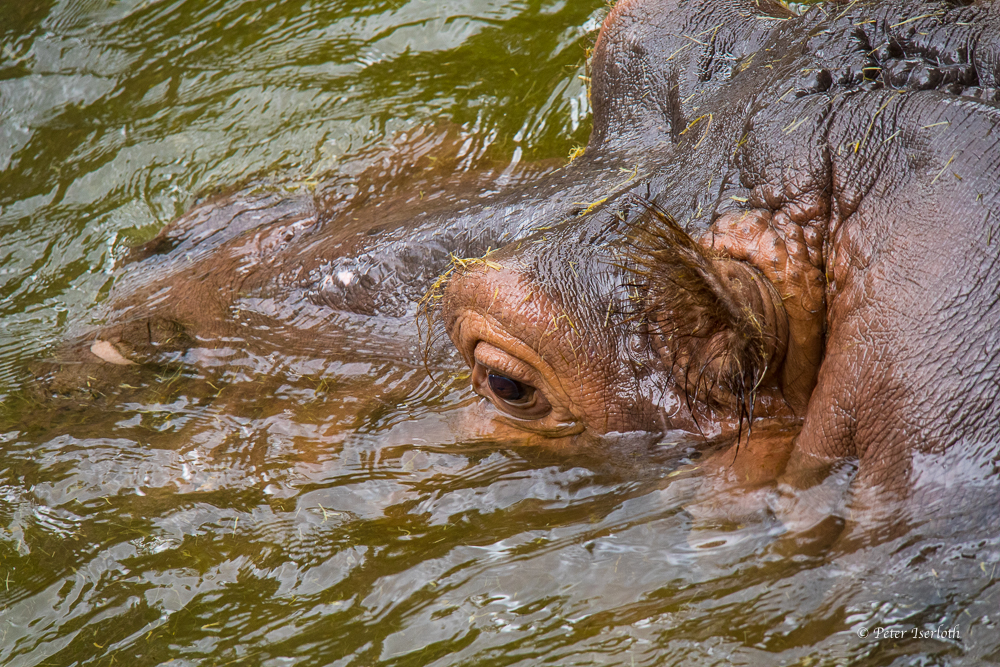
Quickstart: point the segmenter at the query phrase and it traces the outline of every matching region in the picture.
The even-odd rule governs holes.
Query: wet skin
[[[972,471],[991,465],[1000,441],[999,238],[1000,109],[995,105],[1000,17],[995,8],[905,3],[824,7],[795,18],[782,7],[712,0],[679,6],[660,0],[621,0],[600,32],[592,60],[593,131],[585,154],[560,170],[442,207],[405,201],[403,205],[328,214],[311,202],[274,195],[209,201],[144,246],[109,302],[107,327],[85,336],[73,349],[91,376],[98,369],[109,377],[173,360],[195,363],[232,338],[263,349],[302,350],[315,355],[344,353],[337,323],[358,316],[412,320],[415,305],[456,257],[487,257],[459,264],[430,296],[440,298],[440,319],[472,372],[473,389],[490,402],[469,412],[478,433],[570,450],[655,442],[676,431],[730,445],[712,457],[705,500],[728,488],[721,513],[733,517],[767,508],[809,527],[811,512],[827,516],[847,501],[822,482],[846,460],[854,509],[920,500],[928,474],[913,461],[959,451]],[[969,504],[995,503],[998,485],[993,484]]]

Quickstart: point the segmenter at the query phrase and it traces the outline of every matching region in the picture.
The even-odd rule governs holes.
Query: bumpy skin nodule
[[[795,442],[785,477],[847,459],[856,459],[858,494],[928,488],[926,457],[948,454],[972,470],[989,469],[1000,441],[1000,186],[1000,109],[996,104],[1000,55],[1000,5],[898,2],[825,5],[795,17],[779,5],[737,0],[620,0],[611,11],[597,40],[592,63],[593,132],[586,153],[565,168],[485,200],[472,198],[457,208],[398,211],[346,226],[324,220],[308,202],[263,196],[250,207],[235,201],[212,202],[164,231],[125,281],[110,301],[108,327],[96,334],[95,363],[152,362],[233,329],[247,345],[264,344],[331,354],[341,339],[281,314],[309,312],[308,323],[336,321],[330,313],[403,316],[454,256],[469,258],[501,245],[503,249],[453,275],[444,294],[443,319],[483,393],[489,393],[489,371],[517,375],[527,393],[500,421],[531,438],[578,443],[632,431],[730,433],[744,429],[748,394],[754,417],[802,425],[769,430],[758,460],[751,441],[737,460],[742,479],[761,480],[779,473],[785,460],[757,469],[776,441]],[[758,324],[762,365],[727,342],[749,334]],[[252,304],[269,334],[234,328],[244,308]],[[672,215],[692,241],[679,256],[667,222],[655,210]],[[749,381],[738,398],[729,379],[744,372]],[[675,256],[682,272],[666,271],[655,259]],[[745,313],[731,306],[741,294],[753,297]]]

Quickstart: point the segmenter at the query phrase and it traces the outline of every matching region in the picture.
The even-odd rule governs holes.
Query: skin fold
[[[336,330],[343,318],[409,322],[422,298],[472,371],[472,389],[488,401],[465,415],[482,436],[572,451],[612,449],[624,442],[654,443],[678,431],[718,447],[700,463],[706,473],[698,513],[726,518],[774,511],[794,530],[807,531],[834,514],[866,527],[890,524],[900,502],[919,507],[924,494],[939,493],[949,472],[925,465],[927,457],[950,455],[986,482],[956,501],[963,508],[994,508],[998,497],[993,468],[1000,446],[1000,180],[1000,107],[996,106],[1000,35],[1000,9],[995,3],[881,2],[822,5],[799,16],[768,2],[620,0],[610,12],[597,39],[591,63],[592,134],[584,155],[554,171],[530,174],[498,194],[479,181],[459,204],[407,201],[331,213],[309,200],[271,194],[206,201],[139,250],[104,308],[106,325],[67,345],[67,362],[49,374],[56,391],[78,384],[81,374],[117,382],[156,364],[201,363],[234,336],[246,347],[335,356],[351,346]]]

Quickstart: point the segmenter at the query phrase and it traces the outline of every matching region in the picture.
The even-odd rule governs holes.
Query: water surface
[[[7,665],[696,665],[983,664],[1000,659],[997,538],[973,523],[922,538],[920,517],[909,535],[828,549],[782,542],[782,527],[767,519],[743,525],[699,525],[687,507],[698,473],[680,472],[669,441],[634,466],[465,442],[455,421],[472,399],[458,361],[443,351],[425,368],[416,351],[415,322],[387,320],[341,322],[350,355],[283,354],[278,340],[271,352],[218,357],[213,373],[167,375],[131,394],[103,396],[85,386],[72,400],[45,402],[25,387],[30,363],[54,354],[61,340],[94,323],[127,251],[206,196],[222,191],[308,194],[341,203],[405,194],[413,172],[441,159],[461,175],[490,170],[512,180],[554,166],[585,141],[589,130],[586,58],[607,8],[603,0],[269,1],[260,0],[48,0],[0,7],[0,462],[0,663]],[[858,635],[880,627],[960,629],[960,637],[877,639]]]

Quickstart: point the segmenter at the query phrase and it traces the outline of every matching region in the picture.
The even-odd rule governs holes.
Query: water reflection
[[[996,659],[998,541],[975,520],[952,517],[952,533],[928,541],[916,530],[901,537],[816,551],[782,541],[783,527],[765,519],[738,526],[700,521],[689,504],[700,483],[694,452],[667,441],[637,464],[506,448],[487,440],[469,442],[460,417],[472,405],[460,361],[443,348],[425,364],[413,311],[394,317],[336,317],[256,296],[242,299],[239,310],[254,322],[253,335],[226,331],[107,386],[78,364],[53,392],[22,385],[30,365],[58,354],[60,342],[94,325],[95,302],[105,300],[131,245],[145,241],[197,200],[239,192],[242,202],[294,200],[339,221],[391,200],[399,207],[427,198],[453,204],[454,193],[530,180],[587,138],[584,55],[605,8],[603,1],[306,2],[134,1],[28,3],[3,8],[0,89],[5,121],[0,126],[0,392],[4,396],[0,429],[0,662],[6,665],[77,664],[425,665],[564,664],[980,664]],[[863,642],[857,631],[892,625],[960,628],[962,636]],[[218,238],[176,239],[194,260],[225,242],[226,227]],[[921,463],[921,484],[947,486],[930,461]],[[288,347],[290,330],[324,332]],[[158,270],[177,271],[170,253]]]

